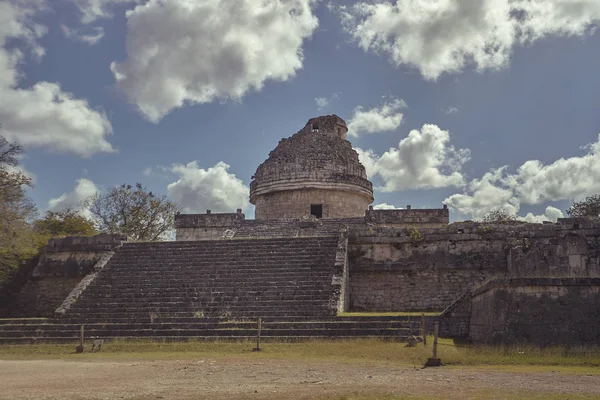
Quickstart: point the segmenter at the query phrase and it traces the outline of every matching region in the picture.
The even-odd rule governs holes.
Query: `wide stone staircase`
[[[244,340],[256,337],[258,317],[264,321],[262,332],[263,340],[302,340],[314,338],[354,338],[377,337],[402,341],[417,331],[418,321],[400,317],[335,317],[340,287],[332,285],[333,276],[340,273],[335,266],[339,236],[324,237],[222,240],[195,242],[125,243],[66,312],[60,318],[23,320],[13,319],[0,320],[0,343],[73,342],[79,337],[80,327],[84,326],[85,338],[144,338],[164,340]]]

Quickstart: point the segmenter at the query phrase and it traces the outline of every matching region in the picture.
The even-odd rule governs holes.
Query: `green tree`
[[[505,223],[509,222],[516,221],[516,217],[514,215],[508,214],[505,210],[501,209],[496,209],[489,212],[483,217],[482,222],[489,223]]]
[[[43,218],[35,222],[35,228],[38,233],[53,237],[76,236],[92,236],[98,234],[98,232],[93,221],[70,209],[67,209],[59,212],[48,211]]]
[[[37,253],[40,247],[44,245],[43,239],[36,235],[32,228],[32,223],[37,214],[37,209],[27,196],[25,189],[31,185],[31,180],[18,169],[19,159],[23,153],[23,149],[18,143],[9,143],[4,137],[0,136],[0,283],[6,279],[11,270],[19,268],[23,262]]]
[[[574,202],[570,208],[566,210],[567,214],[571,217],[600,217],[600,194],[588,197],[584,200],[579,202]]]
[[[174,214],[179,211],[179,207],[167,199],[165,195],[154,194],[138,182],[135,186],[125,184],[111,188],[102,193],[98,193],[90,199],[89,206],[93,216],[97,221],[100,231],[108,233],[121,233],[136,241],[154,241],[167,239],[174,226]]]

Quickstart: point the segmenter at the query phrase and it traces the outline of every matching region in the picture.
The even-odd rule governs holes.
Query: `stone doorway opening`
[[[322,218],[323,214],[323,208],[322,204],[312,204],[311,207],[311,215],[315,216],[317,218]]]

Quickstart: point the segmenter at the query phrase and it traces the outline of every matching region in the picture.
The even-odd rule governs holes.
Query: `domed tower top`
[[[364,166],[359,162],[358,155],[346,137],[348,129],[344,120],[334,114],[310,119],[302,129],[290,137],[281,140],[278,145],[269,155],[268,159],[259,166],[250,185],[250,202],[256,206],[255,213],[256,219],[273,219],[298,218],[313,215],[318,218],[364,217],[365,211],[373,200],[372,184],[367,178]]]
[[[341,118],[334,114],[332,115],[322,116],[310,119],[303,130],[304,132],[309,130],[314,133],[318,133],[322,134],[333,135],[345,140],[347,139],[347,133],[348,129],[345,121]]]

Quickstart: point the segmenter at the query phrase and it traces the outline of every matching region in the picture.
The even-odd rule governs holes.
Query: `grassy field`
[[[212,342],[192,341],[188,342],[126,341],[117,340],[106,343],[99,353],[88,353],[92,345],[87,344],[85,354],[74,354],[75,344],[62,345],[43,344],[29,345],[12,345],[0,346],[0,359],[43,359],[48,358],[85,359],[89,358],[174,359],[187,359],[201,356],[222,357],[250,357],[254,359],[290,359],[328,359],[351,362],[355,361],[376,363],[383,362],[420,366],[431,356],[433,338],[429,337],[427,348],[420,344],[415,347],[405,347],[404,343],[386,342],[378,340],[316,341],[297,343],[263,343],[261,352],[253,352],[254,342]],[[484,366],[539,367],[552,367],[559,366],[580,367],[584,369],[592,368],[600,374],[600,347],[561,348],[557,347],[543,349],[525,346],[493,347],[481,346],[472,347],[455,345],[453,340],[439,339],[438,355],[445,366]]]

